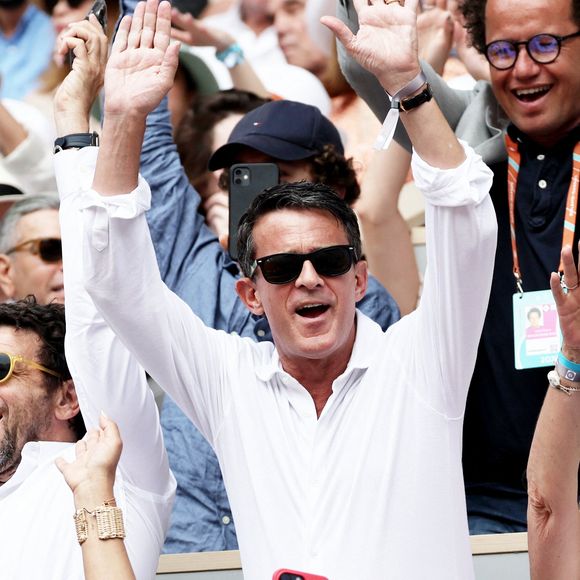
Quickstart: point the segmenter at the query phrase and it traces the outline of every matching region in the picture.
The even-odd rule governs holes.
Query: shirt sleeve
[[[65,349],[67,360],[75,385],[85,423],[88,429],[97,427],[101,410],[118,423],[124,446],[119,468],[127,481],[137,488],[159,495],[159,501],[171,501],[175,488],[175,480],[170,472],[154,397],[146,382],[145,372],[105,321],[84,289],[82,276],[85,258],[83,254],[84,234],[81,212],[84,188],[89,187],[93,177],[92,168],[96,160],[97,148],[86,148],[79,151],[70,150],[59,153],[55,158],[57,173],[63,178],[58,181],[61,200],[60,213],[66,304],[66,326]],[[130,309],[130,303],[119,302],[122,307]],[[109,289],[114,297],[115,290]]]
[[[252,341],[206,327],[185,302],[166,287],[161,278],[145,215],[150,203],[150,190],[142,176],[135,191],[125,195],[101,196],[90,188],[96,162],[95,148],[89,155],[86,148],[79,152],[67,151],[56,155],[57,180],[63,201],[67,191],[75,191],[75,178],[68,168],[74,166],[80,174],[80,186],[76,185],[77,199],[75,203],[77,219],[83,222],[83,234],[78,246],[83,248],[82,272],[79,276],[98,310],[116,334],[156,382],[167,392],[211,443],[219,430],[225,411],[230,407],[228,372],[238,368],[236,361],[242,344],[255,345]]]
[[[427,265],[423,292],[419,307],[409,318],[414,338],[416,376],[420,377],[417,384],[413,385],[430,406],[450,417],[463,416],[468,388],[475,363],[478,345],[487,309],[491,285],[497,237],[497,223],[489,192],[492,181],[492,172],[469,146],[462,142],[466,155],[465,161],[457,168],[446,170],[435,169],[424,162],[414,152],[412,166],[417,185],[426,197],[426,235]]]

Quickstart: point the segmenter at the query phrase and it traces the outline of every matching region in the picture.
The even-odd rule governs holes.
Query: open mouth
[[[523,102],[533,102],[540,99],[548,93],[551,89],[553,85],[543,85],[545,86],[536,87],[525,89],[519,89],[512,91],[517,99]]]
[[[307,318],[315,318],[325,313],[330,307],[329,305],[325,304],[309,304],[296,309],[296,313],[300,316]]]

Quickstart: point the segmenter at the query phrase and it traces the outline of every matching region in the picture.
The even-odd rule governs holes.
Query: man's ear
[[[355,279],[355,301],[357,302],[361,300],[364,296],[366,292],[368,284],[368,265],[366,260],[360,260],[354,265]]]
[[[251,278],[246,277],[236,280],[236,290],[238,295],[247,308],[255,315],[263,315],[264,311],[255,282]]]
[[[80,411],[80,409],[75,387],[72,378],[63,382],[54,395],[54,410],[55,418],[61,421],[68,421],[76,416]]]
[[[0,297],[2,300],[13,298],[15,293],[15,288],[13,280],[13,265],[10,257],[5,254],[0,254]]]

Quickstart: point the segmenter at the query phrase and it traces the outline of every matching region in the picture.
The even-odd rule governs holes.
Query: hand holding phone
[[[88,20],[91,14],[94,14],[99,22],[106,35],[107,19],[107,6],[105,0],[96,0],[87,14],[84,20]],[[69,50],[67,57],[69,63],[71,68],[75,57],[73,50]]]

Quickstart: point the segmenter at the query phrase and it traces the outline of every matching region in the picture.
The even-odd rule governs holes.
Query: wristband
[[[74,148],[83,148],[89,146],[99,146],[99,135],[95,132],[90,133],[80,133],[72,134],[62,137],[56,138],[54,145],[54,153],[57,153],[63,150]]]
[[[398,91],[393,96],[389,96],[391,100],[391,106],[382,126],[381,131],[374,144],[374,148],[378,150],[383,150],[387,149],[391,142],[399,119],[399,111],[401,107],[401,101],[410,96],[426,84],[426,77],[421,70],[420,73],[405,86]],[[427,101],[424,100],[414,105],[412,103],[413,99],[409,99],[406,106],[403,110],[409,110],[418,106]],[[427,88],[430,93],[430,88],[427,83]],[[416,96],[421,96],[423,92]],[[408,106],[410,100],[411,107]],[[430,100],[430,95],[427,100]]]
[[[566,358],[561,351],[558,354],[557,360],[562,366],[568,370],[572,371],[580,376],[580,364],[575,363]],[[575,380],[580,380],[579,378]]]
[[[236,42],[223,49],[225,50],[216,52],[215,57],[221,62],[229,69],[233,68],[238,65],[244,62],[245,58],[244,53],[240,45]]]

